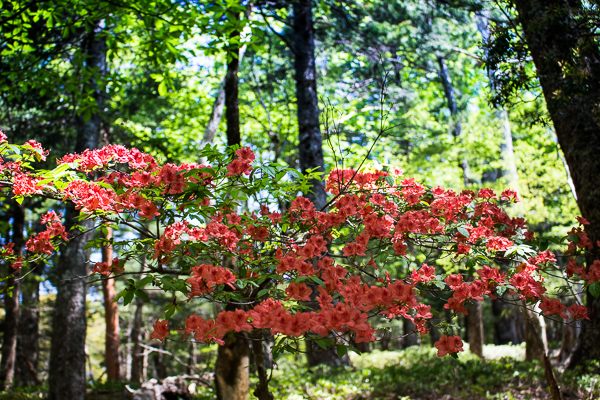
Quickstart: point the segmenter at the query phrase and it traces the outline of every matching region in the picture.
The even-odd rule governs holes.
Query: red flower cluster
[[[202,264],[192,269],[192,277],[186,280],[191,285],[190,298],[211,292],[214,286],[221,284],[226,284],[234,288],[232,284],[236,282],[236,277],[229,269],[222,267],[216,267],[212,265]]]
[[[255,156],[251,149],[246,147],[236,150],[237,159],[236,157],[231,163],[226,166],[228,171],[227,176],[233,176],[242,174],[249,175],[251,170],[251,165],[255,158]]]
[[[448,354],[456,353],[463,350],[463,343],[459,336],[450,336],[444,335],[433,346],[438,349],[438,354],[437,352],[438,357],[442,357]]]
[[[226,333],[264,329],[276,334],[297,337],[310,332],[324,336],[334,332],[350,332],[356,342],[374,341],[374,331],[367,318],[377,315],[410,319],[415,323],[417,332],[424,334],[431,328],[432,306],[420,303],[423,291],[436,287],[450,294],[444,308],[466,314],[465,302],[480,301],[506,290],[533,304],[539,302],[543,313],[573,319],[587,318],[590,312],[576,303],[568,307],[546,293],[542,272],[557,261],[551,252],[539,252],[520,264],[512,262],[506,273],[493,266],[476,267],[475,277],[460,274],[436,275],[435,267],[425,264],[400,279],[392,279],[388,273],[379,275],[378,264],[385,253],[392,259],[405,256],[410,247],[433,247],[452,255],[454,262],[461,263],[475,253],[486,253],[493,257],[517,243],[534,239],[522,218],[511,218],[498,206],[503,201],[518,201],[515,191],[505,190],[499,197],[491,188],[458,193],[438,187],[429,188],[410,178],[401,178],[402,171],[358,171],[351,169],[334,169],[327,178],[327,190],[334,195],[327,210],[318,210],[306,197],[295,197],[284,215],[269,210],[261,193],[276,197],[282,187],[268,179],[245,179],[242,175],[250,174],[255,157],[249,147],[238,149],[230,162],[218,162],[216,169],[195,163],[158,165],[151,156],[122,146],[110,146],[67,156],[59,162],[78,172],[78,179],[42,183],[41,174],[23,172],[31,157],[9,163],[0,162],[0,171],[11,180],[13,194],[23,197],[43,193],[68,199],[91,216],[130,224],[140,218],[157,220],[157,235],[151,239],[153,264],[191,263],[199,252],[205,264],[194,267],[187,282],[190,300],[195,297],[214,298],[228,285],[247,301],[248,309],[222,312],[214,319],[206,320],[195,314],[186,319],[185,336],[192,334],[199,341],[221,343]],[[58,241],[68,239],[59,217],[51,212],[41,218],[47,230],[27,240],[28,253],[52,254]],[[256,196],[260,206],[260,213],[237,215],[230,197],[222,193],[232,186],[227,176],[243,184],[245,195]],[[594,262],[587,270],[572,258],[566,269],[566,275],[585,279],[590,283],[600,281],[600,261]],[[582,227],[588,222],[580,218],[580,225],[569,233],[569,251],[575,256],[593,247]],[[444,335],[435,345],[440,356],[463,351],[460,337]],[[238,276],[228,268],[208,264],[218,264],[223,255],[233,255],[240,267]],[[169,334],[168,322],[156,320],[151,338],[162,340]],[[93,273],[108,274],[118,270],[118,259],[111,263],[96,263]],[[23,148],[42,156],[46,154],[36,142],[30,142]],[[0,252],[14,265],[20,265],[9,247]],[[258,288],[265,288],[272,297],[257,303]],[[99,169],[105,173],[93,181],[94,174],[85,174]],[[316,290],[306,282],[320,284]]]

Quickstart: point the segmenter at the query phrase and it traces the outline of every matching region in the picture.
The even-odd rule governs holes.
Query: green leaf
[[[149,298],[146,292],[142,290],[135,290],[135,296],[140,298],[146,301],[149,301]]]
[[[344,356],[348,351],[348,347],[343,345],[339,345],[338,347],[337,345],[337,354],[340,358]]]
[[[460,225],[457,229],[460,234],[467,238],[471,237],[468,231],[465,227],[461,226]]]
[[[391,186],[393,186],[395,184],[395,180],[391,176],[387,176],[384,178],[385,182],[386,182]]]
[[[540,251],[544,251],[548,249],[549,243],[549,241],[545,239],[540,241],[539,249]]]
[[[589,290],[590,294],[596,298],[598,298],[600,295],[600,284],[599,284],[596,282],[589,286]]]
[[[261,297],[269,292],[269,289],[263,289],[258,292],[257,297]]]
[[[332,343],[333,342],[329,339],[320,339],[315,341],[319,347],[326,350]]]
[[[129,291],[123,296],[124,304],[124,305],[128,305],[132,300],[134,296],[134,291]]]
[[[136,289],[140,289],[144,287],[153,281],[153,276],[146,276],[135,285]]]
[[[168,91],[167,88],[166,81],[163,80],[159,85],[158,88],[158,92],[160,96],[164,96],[167,95]]]
[[[165,319],[169,319],[174,314],[176,310],[176,306],[172,304],[171,303],[171,307],[168,310],[165,315]]]
[[[497,292],[499,296],[502,296],[506,290],[506,286],[500,286],[497,288]]]
[[[311,280],[312,280],[316,283],[323,287],[327,287],[326,286],[323,281],[319,278],[315,276],[311,276]]]

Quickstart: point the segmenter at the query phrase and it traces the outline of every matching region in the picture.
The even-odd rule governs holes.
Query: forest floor
[[[374,351],[360,355],[351,353],[352,366],[339,368],[319,367],[310,369],[303,366],[305,361],[290,355],[279,359],[278,366],[274,369],[270,387],[276,399],[297,400],[446,400],[456,399],[473,400],[479,399],[516,400],[526,399],[533,400],[550,398],[541,363],[524,361],[525,345],[511,346],[485,345],[484,350],[484,361],[467,351],[461,353],[458,360],[449,357],[437,358],[435,349],[428,347],[414,347],[399,351]],[[580,371],[565,371],[559,364],[556,369],[557,377],[565,400],[580,399],[600,399],[600,375],[585,374]],[[123,399],[124,384],[121,389],[115,387],[109,392],[106,387],[91,389],[88,400]],[[8,395],[0,395],[0,399],[27,400],[45,398],[39,389]],[[193,400],[215,400],[214,389],[199,386],[194,391]]]
[[[278,367],[274,372],[270,385],[276,399],[299,400],[376,400],[491,399],[549,399],[543,368],[540,363],[524,361],[525,346],[503,346],[485,345],[484,350],[485,361],[468,352],[461,353],[458,360],[448,357],[438,358],[435,349],[428,347],[413,347],[400,351],[375,351],[360,355],[351,353],[352,367],[340,368],[330,368],[324,367],[309,369],[290,358],[280,359]],[[600,393],[600,375],[589,375],[574,371],[564,371],[559,367],[556,371],[565,399],[596,399]],[[198,398],[203,400],[214,399],[212,392],[206,389]]]

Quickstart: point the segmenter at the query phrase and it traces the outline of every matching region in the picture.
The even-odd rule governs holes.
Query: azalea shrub
[[[302,340],[312,339],[324,348],[335,346],[342,355],[352,343],[369,342],[382,337],[372,325],[373,320],[409,319],[415,323],[415,334],[425,335],[436,325],[443,335],[435,344],[438,356],[455,355],[464,349],[460,337],[453,335],[450,322],[441,317],[445,311],[426,304],[425,294],[441,300],[453,314],[467,314],[466,304],[509,293],[522,305],[567,322],[587,318],[590,311],[578,303],[572,288],[574,283],[589,285],[591,293],[599,293],[600,261],[584,268],[582,254],[600,244],[590,243],[584,231],[584,219],[561,241],[570,260],[562,268],[554,255],[528,229],[524,218],[511,218],[502,207],[518,201],[517,194],[509,188],[499,195],[490,189],[456,192],[438,187],[429,187],[404,176],[402,169],[333,169],[325,179],[329,204],[320,210],[302,193],[310,193],[310,182],[318,173],[302,174],[281,164],[258,164],[250,148],[230,148],[224,153],[208,145],[201,154],[208,163],[161,164],[147,153],[117,145],[62,157],[54,170],[39,170],[35,164],[49,154],[34,140],[21,145],[10,144],[0,135],[0,181],[4,194],[20,201],[29,196],[43,196],[74,204],[80,211],[80,219],[93,221],[92,231],[127,230],[138,233],[118,239],[89,233],[75,226],[67,232],[59,209],[49,211],[40,221],[47,229],[27,239],[24,256],[13,255],[13,243],[5,243],[0,256],[16,270],[50,256],[75,235],[89,234],[87,249],[111,245],[119,255],[110,263],[90,264],[90,272],[110,280],[127,273],[127,286],[117,297],[127,304],[136,296],[146,298],[145,288],[153,287],[174,294],[172,303],[165,305],[163,319],[155,321],[151,338],[162,340],[178,335],[206,343],[222,343],[231,334],[253,331],[252,338],[274,339],[273,354],[300,351]],[[196,314],[188,315],[184,326],[171,326],[168,318],[181,310],[180,303],[199,300],[235,306],[208,320]],[[433,264],[411,265],[405,258],[417,250],[434,251],[453,265],[452,273],[440,273]],[[548,291],[545,279],[549,274],[563,279],[559,297]],[[391,276],[384,266],[403,262],[411,267],[405,276]],[[127,261],[148,257],[144,271],[129,269]],[[569,295],[573,303],[568,307],[563,303]]]

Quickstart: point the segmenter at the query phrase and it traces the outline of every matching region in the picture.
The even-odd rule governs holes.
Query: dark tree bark
[[[297,117],[299,133],[299,160],[302,173],[307,173],[310,169],[324,174],[324,163],[321,133],[319,119],[320,112],[318,103],[317,86],[317,73],[315,59],[315,38],[311,0],[295,0],[293,4],[293,52],[295,56],[294,62],[297,105]],[[315,342],[307,341],[307,358],[309,367],[321,364],[334,365],[349,364],[349,357],[339,358],[334,348],[323,350]],[[310,183],[312,184],[311,192],[303,194],[313,202],[317,210],[323,210],[327,202],[324,183],[321,179],[312,179]]]
[[[588,25],[579,23],[575,19],[584,9],[579,1],[557,0],[513,0],[537,73],[560,146],[567,162],[577,194],[577,202],[582,215],[591,223],[585,227],[590,241],[595,244],[600,238],[600,174],[600,156],[600,119],[597,106],[600,102],[600,53],[594,32],[589,31]],[[590,316],[590,321],[584,320],[581,334],[569,366],[573,367],[589,359],[600,359],[600,311],[600,299],[596,299],[587,292],[586,306],[597,311]],[[588,258],[588,263],[600,257],[596,244],[592,253]]]
[[[57,275],[57,294],[53,314],[49,370],[49,400],[58,400],[66,398],[81,400],[85,398],[86,381],[85,376],[86,359],[85,350],[86,325],[85,302],[86,294],[87,256],[83,249],[88,235],[81,235],[79,231],[75,231],[75,235],[67,245],[62,249],[56,269]],[[68,230],[77,223],[76,217],[80,214],[72,205],[68,205],[66,215],[66,229]],[[92,226],[88,221],[78,224],[88,229]]]
[[[77,224],[87,230],[92,226],[91,221],[78,222],[79,211],[70,203],[66,208],[65,223],[66,228],[73,236],[67,245],[63,247],[56,267],[57,291],[53,317],[48,381],[49,385],[48,400],[70,399],[75,400],[84,400],[86,389],[85,365],[86,361],[85,348],[86,326],[86,278],[88,271],[87,256],[83,248],[88,239],[78,230],[69,230]],[[77,129],[76,153],[88,149],[95,149],[99,145],[102,118],[100,113],[104,106],[104,97],[97,77],[93,76],[85,87],[85,90],[92,90],[97,103],[97,109],[88,121],[80,120]],[[100,77],[106,72],[106,41],[102,34],[100,23],[96,23],[94,30],[85,41],[86,64],[88,69],[97,70]]]
[[[121,376],[121,370],[119,354],[120,334],[118,311],[117,303],[113,301],[116,295],[115,279],[102,279],[102,288],[104,300],[105,322],[105,358],[106,375],[108,380],[118,381]],[[101,250],[102,254],[102,261],[112,265],[113,257],[113,250],[111,246],[103,246]],[[107,228],[107,233],[106,238],[109,239],[112,237],[112,228]]]
[[[298,0],[293,2],[293,25],[294,41],[296,93],[297,99],[297,114],[299,134],[299,157],[302,174],[315,168],[317,172],[324,172],[324,165],[322,143],[322,138],[319,121],[319,111],[317,92],[317,72],[315,62],[315,42],[311,0]],[[317,210],[323,209],[326,204],[326,195],[323,181],[316,179],[311,180],[312,188],[312,193],[305,194],[315,205]]]
[[[231,57],[227,64],[227,72],[225,80],[225,115],[227,123],[227,128],[226,132],[227,136],[227,142],[228,146],[241,145],[240,123],[239,104],[239,80],[238,76],[239,66],[239,47],[228,47],[228,57]]]
[[[19,386],[26,386],[40,384],[41,382],[37,373],[39,356],[39,330],[40,306],[39,302],[40,298],[39,283],[45,265],[41,263],[33,267],[35,269],[25,277],[21,284],[22,302],[20,306],[19,327],[19,331],[17,343],[17,355],[16,380]]]
[[[403,327],[403,335],[408,335],[403,338],[402,343],[402,348],[406,348],[420,344],[420,339],[419,335],[414,332],[416,327],[413,321],[406,319],[402,319]]]
[[[256,330],[253,335],[254,340],[252,344],[253,354],[253,359],[256,366],[256,369],[259,380],[256,388],[253,393],[259,400],[273,400],[274,398],[273,394],[269,391],[268,384],[269,382],[267,370],[265,363],[265,357],[263,345],[263,335],[262,331]]]
[[[225,345],[219,346],[215,370],[215,381],[217,396],[217,400],[247,400],[249,393],[249,348],[248,339],[242,334],[231,334],[225,341]]]
[[[483,357],[483,346],[484,342],[483,331],[483,327],[482,302],[474,300],[468,305],[468,322],[467,326],[468,334],[468,341],[470,348],[470,352],[480,357]]]
[[[143,300],[140,298],[136,298],[136,307],[133,324],[131,335],[132,337],[132,354],[131,377],[131,381],[135,383],[142,383],[143,377],[143,363],[144,361],[143,350],[141,346],[141,339],[143,308]]]
[[[141,346],[143,319],[143,311],[144,301],[140,297],[136,297],[136,307],[134,317],[133,326],[131,331],[132,349],[131,381],[135,383],[142,383],[144,379],[144,359],[143,350]],[[140,272],[145,269],[147,260],[144,252],[140,260]],[[142,233],[141,238],[143,239],[148,237]],[[140,275],[140,279],[144,277],[144,275]],[[149,224],[145,224],[146,229]]]
[[[517,311],[514,306],[510,305],[500,298],[492,300],[492,313],[494,317],[494,342],[496,345],[517,344],[521,343],[525,337],[523,318],[520,312]]]
[[[154,357],[153,357],[155,372],[155,376],[160,380],[165,379],[168,375],[167,368],[165,362],[165,353],[157,351],[153,353]],[[167,341],[162,341],[159,345],[159,349],[166,350],[167,345]]]
[[[215,364],[215,383],[217,399],[247,400],[249,392],[249,346],[248,339],[243,335],[235,335],[225,339],[225,345],[218,345],[217,360]],[[227,126],[227,140],[228,146],[241,145],[239,106],[238,74],[239,64],[239,42],[233,39],[227,47],[228,55],[228,67],[225,82],[225,115]],[[229,304],[224,308],[229,311],[235,310],[238,306]],[[224,264],[234,264],[232,259],[225,259]],[[239,32],[233,32],[231,38],[239,36]]]
[[[19,286],[19,272],[14,270],[7,264],[8,272],[11,276],[6,281],[5,289],[11,288],[11,295],[5,292],[4,299],[5,314],[4,325],[4,333],[2,345],[2,355],[0,363],[0,385],[5,389],[10,388],[13,384],[15,376],[16,357],[19,319],[19,299],[20,295]],[[23,254],[24,242],[24,232],[25,215],[23,205],[13,202],[10,207],[13,220],[12,227],[12,241],[14,244],[13,251],[16,256],[20,256]]]
[[[444,58],[438,55],[439,74],[442,84],[450,112],[454,120],[453,135],[455,140],[459,140],[462,133],[462,128],[454,89],[451,77]],[[469,173],[469,167],[467,159],[460,155],[458,164],[462,172],[464,185],[468,186],[470,182]]]

